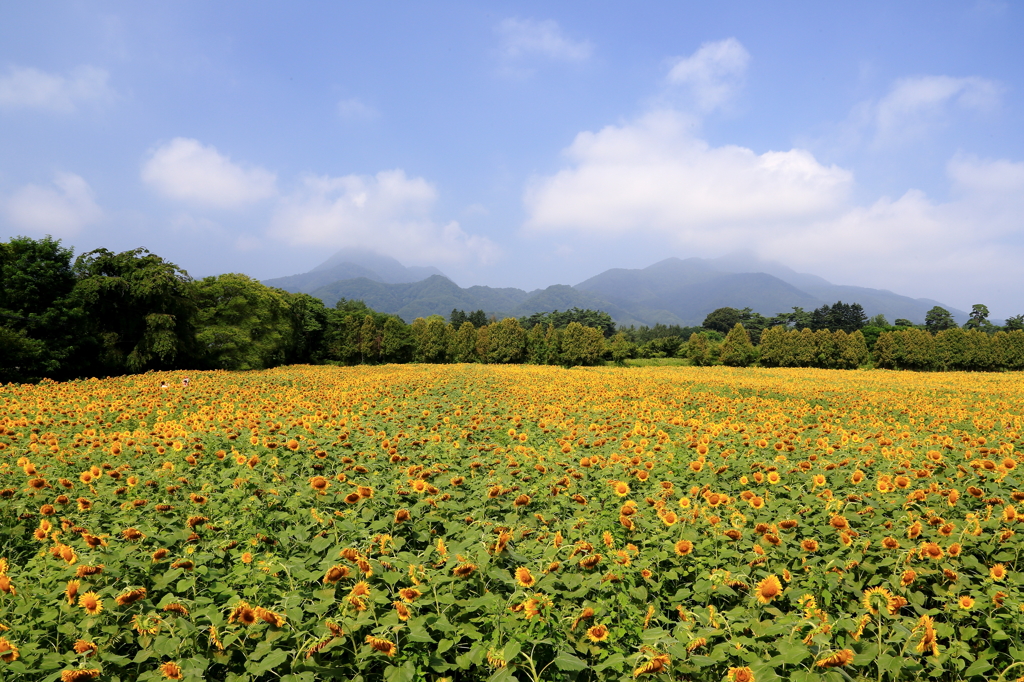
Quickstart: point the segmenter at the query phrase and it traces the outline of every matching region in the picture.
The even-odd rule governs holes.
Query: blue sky
[[[187,2],[40,2],[4,4],[0,11],[0,237],[54,235],[77,250],[147,248],[199,276],[232,271],[266,279],[306,271],[345,245],[376,249],[411,265],[436,265],[461,285],[537,287],[581,281],[610,267],[643,267],[669,256],[716,257],[742,248],[838,283],[885,288],[963,308],[986,302],[995,317],[1024,312],[1024,4],[995,2],[729,3],[483,2],[379,3]]]

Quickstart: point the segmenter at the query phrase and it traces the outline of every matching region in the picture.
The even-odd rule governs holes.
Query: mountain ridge
[[[315,296],[331,307],[340,299],[359,299],[375,310],[399,316],[406,321],[435,314],[447,317],[453,309],[482,310],[491,315],[520,317],[575,307],[605,310],[619,325],[677,324],[684,326],[699,326],[707,314],[720,307],[748,308],[769,317],[798,307],[809,310],[841,300],[847,303],[860,303],[869,317],[882,313],[891,322],[902,317],[921,324],[927,311],[937,305],[948,309],[959,323],[965,322],[969,314],[929,299],[913,299],[887,290],[847,285],[836,285],[816,275],[796,272],[784,264],[761,260],[749,252],[737,252],[715,259],[669,257],[640,269],[612,268],[574,285],[557,284],[531,291],[475,285],[463,289],[433,267],[407,267],[392,258],[364,250],[343,249],[307,273],[265,280],[263,284]]]

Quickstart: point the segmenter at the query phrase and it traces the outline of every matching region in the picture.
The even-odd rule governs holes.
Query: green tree
[[[634,345],[630,341],[624,332],[618,332],[612,338],[609,347],[612,359],[616,364],[621,365],[625,364],[625,360],[631,356],[635,349]]]
[[[472,323],[466,319],[458,328],[452,338],[452,347],[449,354],[451,358],[452,362],[461,363],[473,362],[476,358],[476,347],[477,333]]]
[[[194,321],[197,310],[194,287],[188,274],[177,266],[142,248],[118,253],[99,249],[80,255],[73,265],[77,280],[71,297],[86,311],[93,338],[98,340],[96,372],[118,373],[170,368],[188,363],[195,351]]]
[[[448,350],[451,345],[449,334],[450,327],[440,315],[432,315],[425,319],[417,318],[413,323],[413,335],[416,346],[415,356],[419,362],[432,363],[445,363],[448,359]],[[422,324],[418,324],[422,320]]]
[[[839,336],[837,342],[839,348],[838,367],[846,369],[855,369],[868,361],[870,356],[866,340],[861,330],[857,330],[850,334],[840,331],[833,333]]]
[[[701,333],[692,333],[688,342],[687,355],[693,365],[700,366],[708,365],[712,363],[712,357],[710,345],[706,336]]]
[[[731,307],[723,307],[715,310],[708,314],[702,324],[705,329],[717,331],[723,334],[727,334],[737,323],[741,322],[741,311]]]
[[[388,316],[384,322],[381,333],[380,358],[382,362],[395,363],[408,361],[412,354],[411,328],[396,316]]]
[[[726,336],[720,348],[719,359],[724,364],[730,366],[746,367],[753,363],[756,356],[756,352],[749,335],[741,322],[737,322]]]
[[[899,332],[887,331],[880,334],[875,342],[873,351],[875,366],[884,369],[897,369],[896,356],[897,349],[894,341],[895,335]]]
[[[488,362],[489,337],[490,333],[489,325],[485,324],[484,325],[477,327],[476,342],[476,355],[479,360],[484,363]]]
[[[1003,330],[1008,332],[1018,330],[1024,330],[1024,313],[1019,315],[1007,317],[1004,323]]]
[[[360,326],[359,337],[359,347],[361,358],[361,362],[376,361],[379,355],[381,339],[374,319],[371,314],[367,314],[364,318]]]
[[[866,326],[879,327],[888,327],[889,323],[886,318],[884,314],[880,313],[868,319]]]
[[[988,321],[989,313],[988,307],[982,304],[976,304],[972,306],[972,310],[969,316],[969,320],[964,325],[964,329],[972,329],[989,330],[994,326]]]
[[[759,359],[762,366],[769,367],[785,366],[788,342],[786,327],[777,324],[767,329],[762,333],[759,346]]]
[[[518,319],[509,317],[489,326],[489,338],[487,355],[489,363],[498,364],[508,364],[522,362],[526,351],[526,344],[527,336]]]
[[[584,326],[577,322],[571,322],[564,330],[562,337],[561,350],[561,358],[563,366],[569,367],[579,365],[595,365],[604,353],[604,333],[599,329]]]
[[[81,375],[85,359],[82,350],[89,347],[85,310],[70,297],[76,281],[72,266],[73,252],[49,237],[35,241],[27,237],[16,237],[0,245],[0,328],[4,341],[0,342],[0,383],[11,381],[23,382],[44,377],[67,379]]]
[[[233,273],[207,277],[194,283],[196,307],[195,337],[201,363],[204,367],[233,370],[247,370],[267,368],[285,362],[294,332],[291,322],[291,313],[286,292],[268,287],[246,275]]]
[[[925,328],[930,332],[934,334],[949,329],[956,328],[957,325],[951,313],[947,310],[939,306],[934,306],[926,313],[925,320]]]

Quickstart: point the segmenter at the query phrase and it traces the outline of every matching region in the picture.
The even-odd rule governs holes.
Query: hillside
[[[742,251],[719,259],[668,258],[642,269],[610,269],[574,286],[561,284],[529,292],[518,288],[459,287],[435,268],[404,266],[393,258],[346,248],[306,273],[264,281],[268,285],[313,295],[332,307],[341,298],[362,300],[378,311],[398,315],[407,321],[435,314],[447,317],[454,308],[466,311],[483,310],[498,317],[527,315],[576,307],[604,310],[620,325],[699,325],[709,313],[720,307],[749,308],[768,317],[799,307],[807,311],[838,301],[862,304],[868,317],[881,313],[891,322],[902,317],[921,324],[928,310],[937,304],[948,309],[961,324],[969,317],[967,313],[928,299],[915,299],[884,290],[833,284],[815,275],[799,273],[779,263],[761,260]]]

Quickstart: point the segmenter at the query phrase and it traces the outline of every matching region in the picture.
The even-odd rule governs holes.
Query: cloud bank
[[[497,247],[486,238],[466,234],[455,221],[440,225],[430,217],[438,196],[435,187],[423,178],[409,178],[401,169],[381,172],[373,176],[351,175],[338,177],[310,176],[304,178],[299,188],[281,199],[270,224],[270,235],[291,244],[321,246],[334,249],[344,246],[363,247],[415,262],[457,262],[471,260],[490,262],[497,256]]]
[[[15,228],[31,235],[50,235],[61,238],[76,236],[85,226],[100,221],[104,213],[96,203],[92,189],[81,176],[70,173],[56,173],[52,185],[46,186],[28,184],[18,189],[0,205],[5,216]]]
[[[275,174],[259,167],[244,167],[235,163],[212,146],[204,146],[198,140],[178,137],[154,149],[143,164],[142,180],[165,197],[195,205],[223,209],[238,208],[270,198],[277,194]]]
[[[35,68],[11,66],[4,75],[0,76],[0,109],[13,110],[22,109],[64,114],[72,113],[84,105],[97,105],[113,99],[114,93],[108,84],[109,76],[107,71],[91,66],[79,66],[66,76],[45,72]]]
[[[522,75],[529,72],[523,65],[531,60],[538,59],[575,63],[585,62],[592,56],[593,47],[589,41],[578,41],[568,38],[562,31],[558,23],[552,20],[537,21],[530,19],[508,18],[498,24],[496,31],[500,39],[499,52],[506,73],[514,75]]]
[[[726,104],[737,94],[742,87],[746,70],[750,60],[750,55],[741,43],[733,37],[721,41],[704,43],[692,56],[675,59],[666,79],[670,85],[689,87],[695,102],[700,111],[709,112]]]

